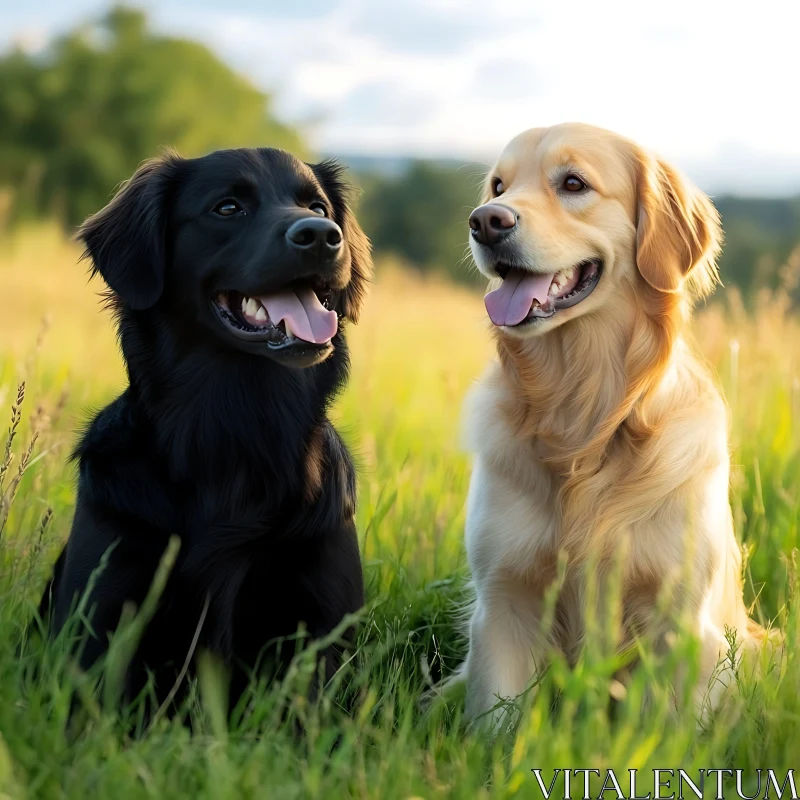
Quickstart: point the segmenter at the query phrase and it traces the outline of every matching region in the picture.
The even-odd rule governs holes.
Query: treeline
[[[723,282],[739,286],[747,293],[762,287],[775,288],[781,285],[790,290],[797,303],[800,303],[800,207],[800,197],[784,199],[746,198],[724,196],[713,199],[721,214],[725,236],[725,244],[720,262]]]
[[[361,189],[361,201],[358,208],[359,218],[377,253],[390,253],[406,262],[409,266],[424,271],[440,271],[459,281],[477,280],[477,274],[468,255],[468,217],[476,202],[485,168],[470,164],[457,167],[426,161],[410,161],[399,174],[388,175],[374,171],[354,170],[354,180]]]
[[[0,59],[0,187],[0,219],[10,223],[34,216],[55,216],[71,228],[103,205],[120,182],[131,175],[142,161],[157,154],[165,144],[187,155],[198,155],[217,148],[271,144],[303,154],[306,150],[299,135],[276,120],[270,112],[270,97],[221,62],[207,47],[189,40],[157,35],[148,27],[145,15],[136,9],[116,7],[97,23],[83,25],[54,42],[44,53],[32,56],[17,48]]]
[[[301,134],[278,121],[271,111],[271,97],[220,61],[208,48],[194,41],[155,34],[140,10],[117,6],[99,21],[80,26],[54,42],[41,54],[31,55],[18,48],[0,56],[0,230],[30,218],[55,217],[70,229],[105,204],[115,189],[141,162],[169,144],[185,156],[199,155],[221,147],[272,146],[287,148],[301,157],[313,157]],[[478,280],[467,253],[467,219],[478,198],[484,167],[478,165],[393,159],[382,161],[346,156],[342,159],[351,166],[351,178],[360,188],[359,216],[379,255],[393,254],[418,270],[443,272],[460,281]],[[728,238],[721,264],[725,282],[749,291],[760,286],[774,287],[786,279],[785,264],[800,240],[800,200],[761,200],[724,197],[717,199]],[[793,259],[800,274],[800,250]]]

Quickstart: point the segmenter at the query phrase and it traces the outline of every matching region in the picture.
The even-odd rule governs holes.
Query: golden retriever
[[[555,647],[573,664],[586,638],[587,603],[607,603],[615,568],[621,603],[619,622],[608,634],[621,649],[646,632],[662,646],[673,639],[671,624],[679,612],[700,641],[701,661],[694,697],[701,718],[719,703],[731,678],[723,663],[729,647],[725,628],[734,629],[743,648],[752,650],[765,632],[749,619],[742,595],[742,556],[734,535],[728,495],[729,466],[727,409],[706,368],[691,353],[684,340],[691,304],[715,286],[721,235],[719,216],[709,199],[669,166],[631,141],[610,132],[580,123],[526,130],[510,142],[486,178],[482,203],[470,216],[472,254],[480,271],[492,281],[485,303],[493,323],[498,357],[468,398],[466,424],[469,445],[476,456],[468,499],[466,545],[476,590],[468,655],[460,674],[467,683],[467,716],[503,720],[497,697],[512,698],[524,692]],[[548,596],[555,597],[551,617],[543,620]],[[588,578],[596,579],[597,592],[590,594]],[[669,592],[667,613],[661,613],[665,592]]]

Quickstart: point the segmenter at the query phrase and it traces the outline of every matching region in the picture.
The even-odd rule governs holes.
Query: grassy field
[[[15,431],[11,462],[0,481],[0,722],[0,798],[204,798],[422,798],[543,797],[531,769],[540,768],[548,785],[554,768],[589,769],[644,770],[639,794],[647,794],[648,769],[683,768],[696,779],[700,768],[743,769],[745,793],[756,793],[756,769],[800,769],[800,683],[795,552],[800,518],[800,327],[780,297],[763,296],[744,307],[733,293],[698,314],[693,336],[716,371],[732,411],[733,503],[738,533],[747,547],[746,592],[758,619],[775,620],[787,631],[787,654],[758,684],[742,673],[735,702],[706,730],[700,732],[683,698],[671,713],[668,686],[675,668],[692,664],[695,643],[681,641],[672,656],[659,660],[644,650],[643,665],[611,715],[608,695],[616,662],[594,645],[572,672],[557,660],[536,689],[520,701],[524,713],[515,730],[493,741],[465,727],[457,694],[422,709],[419,701],[434,679],[453,670],[465,650],[457,613],[468,596],[462,534],[470,462],[458,445],[461,398],[491,355],[480,296],[384,268],[361,324],[351,331],[354,367],[350,386],[337,405],[334,418],[356,454],[360,472],[359,526],[368,593],[357,653],[319,704],[310,707],[300,699],[310,660],[301,658],[283,686],[255,687],[249,703],[228,727],[223,721],[213,673],[207,674],[190,699],[194,731],[163,718],[131,737],[128,723],[90,693],[90,677],[77,675],[58,647],[46,646],[28,625],[53,559],[69,530],[74,498],[74,470],[64,462],[88,411],[109,401],[124,384],[110,320],[99,310],[96,285],[88,286],[76,250],[54,229],[36,227],[0,245],[0,411]],[[306,723],[307,736],[299,741],[286,721],[286,710]],[[69,721],[69,698],[74,686],[82,697],[80,713]],[[573,778],[573,797],[582,797],[582,778]],[[344,697],[356,700],[351,714],[341,708]],[[715,796],[715,780],[708,781],[705,796]],[[565,796],[561,777],[552,796]],[[17,403],[19,382],[25,381],[24,399]],[[654,700],[642,707],[645,686]],[[724,796],[736,796],[731,778]],[[0,470],[5,437],[0,432]]]

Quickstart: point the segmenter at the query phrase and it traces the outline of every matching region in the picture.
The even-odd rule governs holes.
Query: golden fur
[[[463,668],[469,716],[481,715],[496,705],[498,696],[514,697],[526,689],[554,646],[574,662],[584,642],[587,562],[597,566],[602,597],[605,578],[618,563],[622,575],[621,623],[612,635],[620,648],[645,631],[667,641],[672,618],[680,611],[701,641],[701,674],[694,694],[700,714],[717,705],[731,677],[718,669],[726,650],[725,627],[736,629],[740,644],[751,647],[763,633],[749,618],[742,598],[741,553],[734,534],[728,496],[727,411],[705,367],[694,357],[683,339],[693,301],[714,287],[721,234],[718,214],[709,199],[671,168],[629,140],[587,125],[568,124],[524,132],[509,144],[487,177],[483,203],[492,200],[493,178],[503,180],[502,203],[519,214],[518,238],[528,270],[556,273],[589,258],[603,259],[603,271],[596,289],[580,303],[532,326],[494,329],[498,356],[469,398],[465,426],[476,460],[469,496],[466,540],[477,596],[470,626],[470,652]],[[592,190],[579,197],[563,197],[554,187],[565,171],[584,176]],[[559,553],[567,559],[551,625],[542,623],[546,594],[556,578]],[[473,248],[477,266],[491,278],[494,273],[479,246]],[[657,613],[666,591],[671,591],[668,616]]]

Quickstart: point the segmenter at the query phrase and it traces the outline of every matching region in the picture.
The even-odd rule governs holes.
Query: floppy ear
[[[351,278],[342,301],[342,314],[356,323],[373,274],[373,267],[370,242],[358,223],[348,201],[353,189],[341,178],[344,168],[333,159],[316,164],[309,165],[322,185],[334,208],[335,221],[340,225],[351,258]]]
[[[718,279],[716,261],[722,242],[722,232],[718,212],[708,197],[693,186],[670,166],[646,154],[639,154],[638,213],[636,247],[637,266],[644,279],[655,289],[666,292],[674,292],[680,289],[686,279],[698,295],[708,293]]]
[[[166,259],[165,248],[166,202],[169,189],[180,159],[173,155],[145,162],[117,193],[108,205],[85,221],[76,234],[85,246],[84,256],[92,259],[92,275],[100,273],[113,292],[131,309],[145,309],[154,305],[162,294]]]

